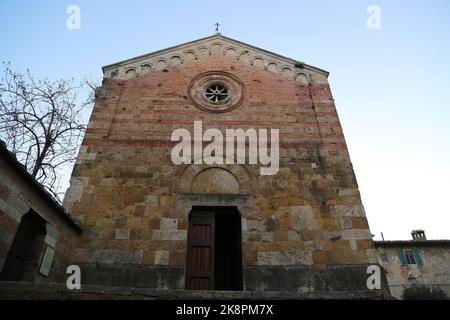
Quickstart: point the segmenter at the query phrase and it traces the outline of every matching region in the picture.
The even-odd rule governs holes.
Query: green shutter
[[[417,265],[422,266],[423,264],[420,254],[419,250],[415,248],[412,249],[415,260],[417,264]]]
[[[399,248],[398,251],[399,256],[401,261],[403,265],[403,266],[407,266],[408,265],[406,257],[404,253],[403,249]]]

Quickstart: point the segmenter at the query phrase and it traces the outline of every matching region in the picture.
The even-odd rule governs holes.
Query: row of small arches
[[[237,58],[238,60],[281,75],[290,79],[294,79],[303,84],[309,84],[309,75],[304,72],[296,72],[294,67],[276,62],[271,60],[267,60],[263,57],[258,55],[254,55],[248,50],[239,50],[235,47],[231,46],[224,47],[219,43],[215,43],[210,46],[203,46],[199,47],[195,50],[191,49],[186,51],[181,54],[175,54],[168,58],[159,58],[153,61],[144,62],[139,66],[128,67],[124,73],[124,79],[130,79],[135,77],[138,75],[143,75],[152,72],[166,69],[171,66],[175,66],[189,61],[194,60],[211,55],[213,52],[220,53]],[[111,78],[118,78],[119,74],[118,69],[111,74]]]

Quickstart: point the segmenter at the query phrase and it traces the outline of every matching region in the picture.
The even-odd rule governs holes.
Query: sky
[[[101,66],[214,34],[214,23],[221,23],[220,32],[224,35],[307,63],[329,71],[329,80],[350,153],[370,227],[375,239],[380,240],[382,231],[386,240],[410,239],[411,229],[425,229],[428,239],[450,239],[450,187],[450,0],[404,1],[359,0],[355,1],[179,1],[104,1],[49,1],[0,0],[0,60],[9,61],[16,70],[23,71],[29,68],[35,77],[46,77],[50,79],[73,78],[80,80],[86,76],[100,81],[102,77]],[[75,4],[80,10],[80,29],[69,29],[67,7]],[[369,8],[377,7],[376,14]]]

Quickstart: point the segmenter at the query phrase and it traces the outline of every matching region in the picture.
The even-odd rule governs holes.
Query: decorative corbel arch
[[[238,54],[237,56],[238,60],[249,63],[252,61],[253,57],[252,52],[249,50],[241,50]],[[248,56],[248,61],[246,61],[242,58],[246,55]]]
[[[267,61],[267,64],[265,68],[266,70],[279,74],[280,72],[279,68],[279,64],[277,62],[271,61]]]
[[[145,62],[141,64],[141,69],[140,73],[142,74],[146,74],[151,72],[153,69],[153,65],[149,62]]]
[[[224,45],[220,42],[215,42],[210,45],[212,51],[215,51],[215,48],[217,48],[216,51],[217,53],[221,53],[223,46]]]
[[[281,75],[290,79],[293,79],[294,77],[294,72],[292,67],[288,65],[282,65],[279,69]]]
[[[310,82],[310,78],[307,73],[303,72],[297,72],[295,75],[294,79],[298,82],[303,85],[308,85]]]
[[[208,52],[208,56],[212,54],[212,49],[210,47],[206,46],[202,46],[198,47],[196,51],[197,51],[199,57],[201,55],[201,51],[204,50],[206,50]]]
[[[196,51],[194,50],[187,50],[183,52],[183,60],[187,62],[188,61],[196,60],[198,59],[198,55]]]
[[[167,59],[163,58],[159,58],[154,62],[155,70],[158,71],[163,70],[169,66]]]
[[[177,55],[172,55],[170,58],[170,66],[172,66],[182,64],[184,63],[184,59],[181,55],[175,54]]]
[[[265,68],[265,60],[262,56],[256,55],[251,59],[250,64],[263,69]]]
[[[125,74],[125,79],[131,79],[136,77],[137,76],[137,72],[136,67],[130,67],[126,69]]]
[[[229,46],[225,47],[225,48],[223,52],[224,55],[231,56],[236,58],[237,56],[237,52],[238,54],[237,48],[233,46]]]

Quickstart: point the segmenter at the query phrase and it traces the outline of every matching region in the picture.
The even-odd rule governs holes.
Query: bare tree
[[[3,77],[0,82],[0,138],[5,141],[8,148],[27,169],[30,174],[38,181],[54,196],[59,200],[61,182],[60,178],[73,164],[86,127],[84,117],[88,107],[92,105],[95,85],[86,81],[76,86],[73,79],[67,80],[49,81],[48,79],[36,80],[31,74],[29,70],[24,74],[12,70],[10,64],[3,62]]]

